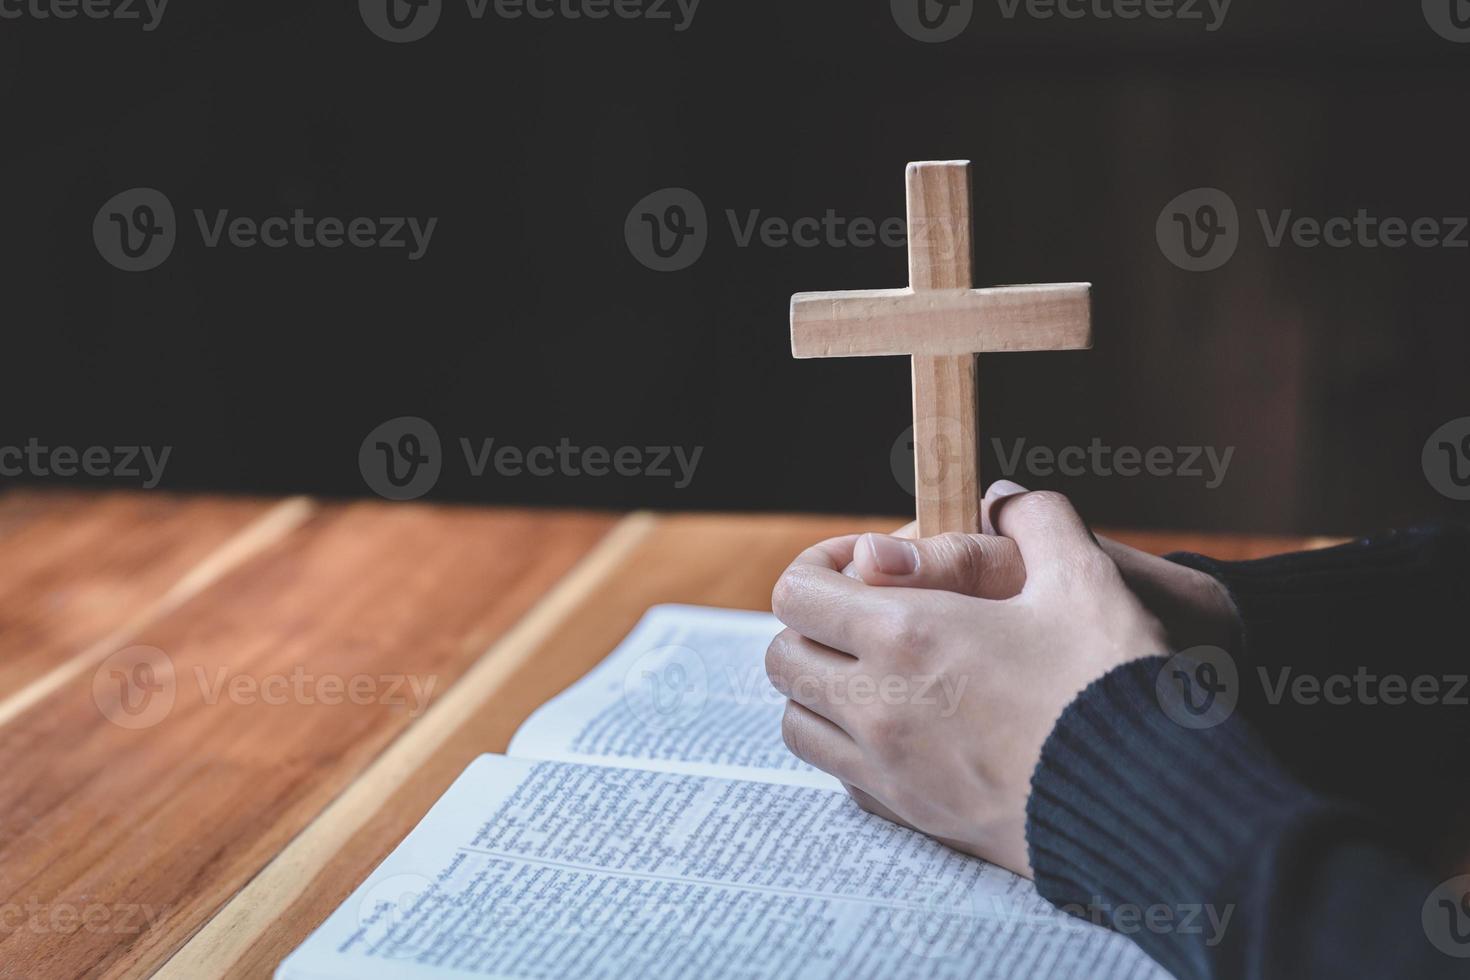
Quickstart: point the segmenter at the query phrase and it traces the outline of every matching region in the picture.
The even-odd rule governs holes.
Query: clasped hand
[[[1123,663],[1193,642],[1214,642],[1226,636],[1234,613],[1222,588],[1204,574],[1093,537],[1066,497],[1001,482],[991,488],[982,507],[986,535],[948,535],[917,541],[879,535],[856,535],[828,540],[803,552],[782,575],[773,593],[773,611],[787,628],[769,646],[765,667],[774,686],[788,699],[782,727],[786,743],[795,755],[841,780],[859,806],[1030,878],[1025,830],[1029,782],[1047,737],[1065,708],[1087,685]]]

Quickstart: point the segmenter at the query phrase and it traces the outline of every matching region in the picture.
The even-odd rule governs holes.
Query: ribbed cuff
[[[1351,621],[1393,605],[1398,596],[1417,604],[1453,598],[1452,588],[1462,588],[1470,565],[1470,529],[1455,524],[1390,531],[1335,547],[1241,562],[1224,562],[1196,554],[1178,553],[1167,556],[1170,561],[1207,573],[1226,586],[1241,619],[1243,647],[1247,658],[1261,663],[1273,659],[1270,652],[1284,642],[1296,643],[1303,625]]]
[[[1259,955],[1249,937],[1269,909],[1240,907],[1262,901],[1258,885],[1282,849],[1333,809],[1291,779],[1240,719],[1229,717],[1213,727],[1191,729],[1169,717],[1157,692],[1157,679],[1169,660],[1157,656],[1123,665],[1089,687],[1067,708],[1046,743],[1032,781],[1027,832],[1031,861],[1040,894],[1058,907],[1129,934],[1146,953],[1180,977],[1240,976],[1247,959]]]

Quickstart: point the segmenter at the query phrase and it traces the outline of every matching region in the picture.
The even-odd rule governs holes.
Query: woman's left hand
[[[1063,495],[1037,491],[988,502],[993,528],[1014,541],[1024,562],[1024,586],[1015,597],[998,601],[948,591],[872,586],[842,572],[853,561],[856,538],[837,539],[805,551],[784,573],[773,592],[773,611],[787,627],[770,645],[765,663],[773,684],[788,700],[783,726],[784,741],[797,756],[841,779],[861,806],[1030,878],[1025,829],[1030,780],[1045,741],[1065,707],[1090,683],[1129,660],[1165,652],[1164,629],[1123,582],[1123,577]]]

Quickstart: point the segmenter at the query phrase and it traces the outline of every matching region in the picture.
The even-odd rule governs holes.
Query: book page
[[[772,614],[676,605],[654,606],[614,651],[586,676],[535,712],[517,732],[507,752],[512,756],[750,779],[843,790],[839,781],[794,757],[785,747],[780,729],[786,701],[769,682],[764,667],[766,647],[782,626]]]
[[[278,971],[278,980],[492,977],[787,978],[1048,978],[1168,980],[1127,938],[1051,909],[1026,881],[869,814],[841,795],[807,787],[487,756],[473,763],[412,833]]]

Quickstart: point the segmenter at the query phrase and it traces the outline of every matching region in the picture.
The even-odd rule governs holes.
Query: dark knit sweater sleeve
[[[1226,586],[1240,614],[1246,658],[1258,664],[1297,664],[1304,668],[1329,668],[1349,661],[1375,667],[1424,670],[1466,666],[1463,650],[1448,651],[1404,643],[1406,638],[1464,634],[1463,614],[1470,596],[1470,528],[1458,525],[1438,525],[1387,532],[1332,548],[1242,562],[1224,562],[1193,554],[1172,554],[1169,560],[1206,572]]]
[[[1155,657],[1122,666],[1091,686],[1068,707],[1050,735],[1035,773],[1028,808],[1028,841],[1038,888],[1053,903],[1130,934],[1145,951],[1181,978],[1470,977],[1470,904],[1460,903],[1470,882],[1427,874],[1442,825],[1465,827],[1470,788],[1459,762],[1470,744],[1466,618],[1470,605],[1470,532],[1458,526],[1395,531],[1335,548],[1250,562],[1220,562],[1194,554],[1170,557],[1213,576],[1227,588],[1241,617],[1241,645],[1223,655],[1234,676],[1235,709],[1212,725],[1181,723],[1157,685],[1168,661]]]
[[[1434,822],[1470,821],[1470,780],[1451,777],[1444,767],[1446,749],[1459,756],[1470,742],[1470,528],[1448,525],[1387,532],[1334,548],[1245,562],[1222,562],[1196,555],[1174,555],[1171,560],[1209,573],[1225,586],[1237,606],[1242,629],[1241,648],[1233,651],[1240,682],[1239,710],[1293,775],[1327,795],[1356,802],[1400,823],[1422,825],[1423,837],[1436,832]]]
[[[1239,713],[1210,728],[1185,728],[1162,711],[1155,684],[1167,660],[1152,657],[1122,666],[1089,687],[1064,713],[1045,745],[1028,802],[1028,840],[1038,891],[1055,905],[1123,932],[1178,978],[1463,977],[1470,975],[1470,959],[1458,959],[1436,947],[1460,935],[1452,926],[1470,930],[1470,917],[1447,905],[1443,934],[1434,919],[1420,917],[1438,884],[1392,846],[1393,834],[1366,814],[1308,790],[1283,770]]]

